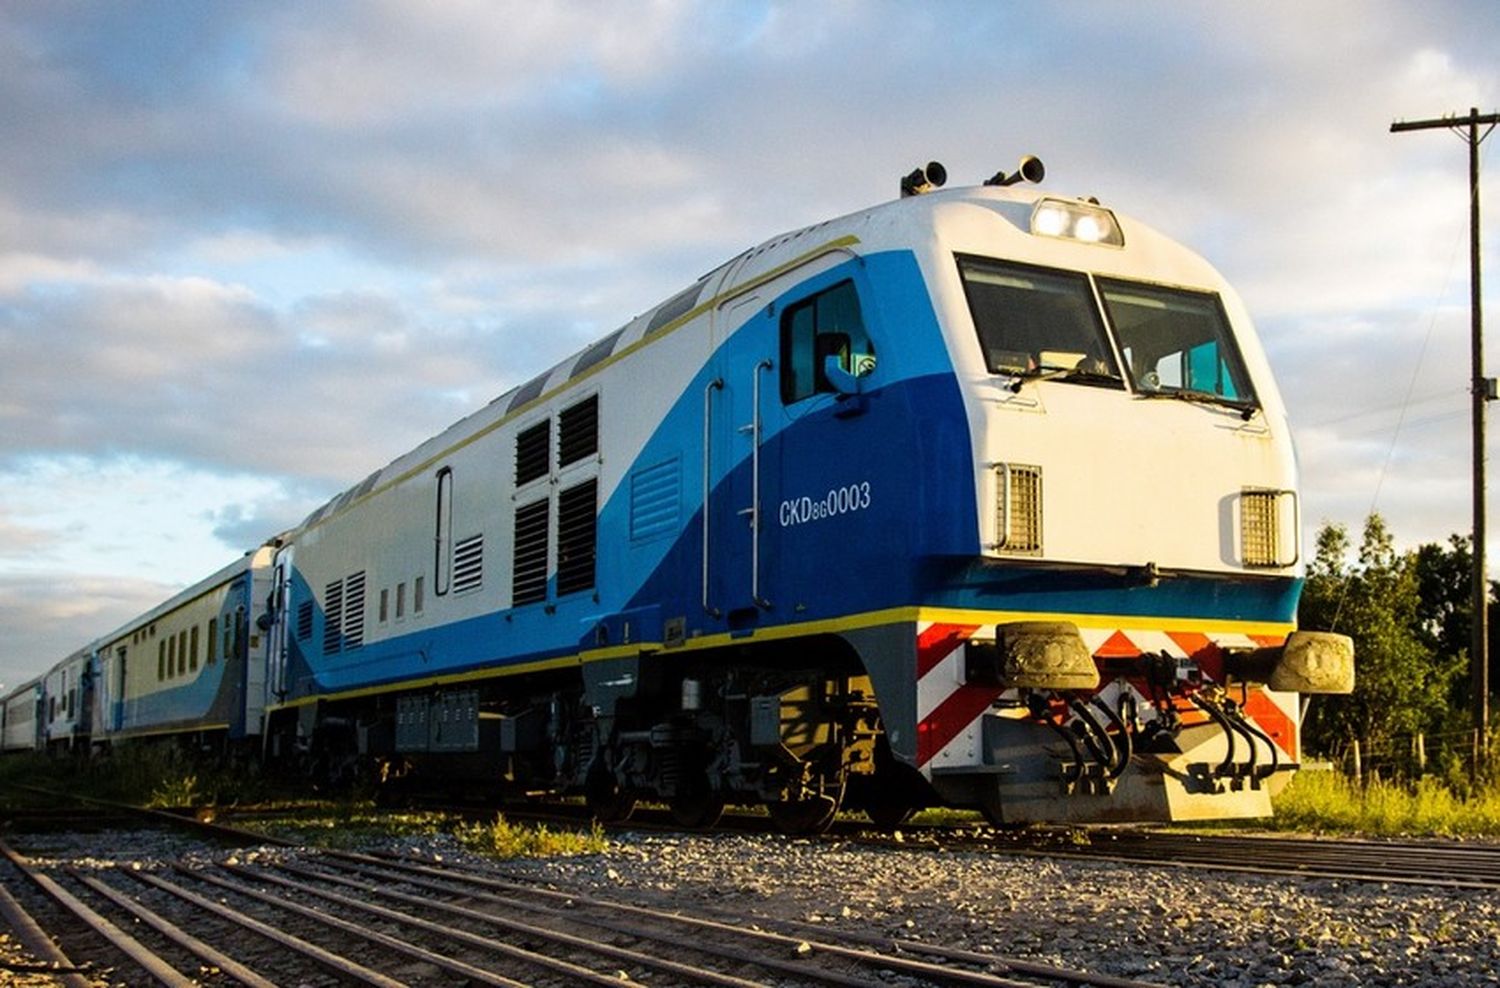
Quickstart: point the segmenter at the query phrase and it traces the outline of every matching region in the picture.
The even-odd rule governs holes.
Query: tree
[[[1446,547],[1435,543],[1424,544],[1415,551],[1415,564],[1420,596],[1419,618],[1423,639],[1441,657],[1456,660],[1464,669],[1468,670],[1472,628],[1472,558],[1470,537],[1455,534],[1450,536]],[[1500,662],[1500,604],[1497,600],[1498,584],[1492,581],[1488,590],[1490,681],[1495,684]],[[1454,677],[1452,698],[1457,720],[1468,726],[1467,714],[1472,708],[1472,677],[1460,674]]]
[[[1309,746],[1326,750],[1356,737],[1375,745],[1397,736],[1440,728],[1449,710],[1449,694],[1453,679],[1463,666],[1455,655],[1441,653],[1436,645],[1446,620],[1453,624],[1452,615],[1423,600],[1416,552],[1397,554],[1390,531],[1377,513],[1367,517],[1356,561],[1349,563],[1349,537],[1342,525],[1327,525],[1318,533],[1316,554],[1310,565],[1298,618],[1302,628],[1337,631],[1350,635],[1355,642],[1356,686],[1351,696],[1316,697],[1303,728]],[[1440,579],[1441,566],[1426,575]]]

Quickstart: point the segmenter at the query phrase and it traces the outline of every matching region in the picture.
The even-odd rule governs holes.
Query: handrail
[[[714,617],[720,617],[721,611],[710,604],[710,502],[711,492],[712,396],[714,391],[723,389],[723,380],[716,378],[706,385],[704,392],[702,475],[703,504],[702,509],[702,605],[705,612]]]
[[[752,400],[754,405],[751,425],[752,451],[752,505],[750,510],[751,526],[752,588],[752,600],[757,607],[768,608],[772,605],[761,596],[759,583],[760,571],[760,521],[761,517],[760,460],[762,421],[760,394],[761,370],[771,370],[774,365],[768,357],[756,364],[753,373]]]

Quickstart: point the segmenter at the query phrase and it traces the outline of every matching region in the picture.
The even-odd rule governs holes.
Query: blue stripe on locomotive
[[[621,641],[625,615],[632,624],[631,641],[661,641],[663,618],[685,616],[688,630],[708,635],[839,617],[904,606],[1268,621],[1293,620],[1300,580],[1180,576],[1151,587],[1126,575],[1001,563],[980,559],[972,445],[965,404],[916,259],[910,252],[887,252],[844,263],[788,290],[734,333],[690,382],[598,515],[596,593],[583,592],[532,604],[366,644],[335,657],[307,656],[293,639],[289,680],[294,696],[375,686],[401,680],[546,660]],[[739,512],[751,504],[750,440],[739,431],[749,420],[752,368],[767,357],[779,365],[779,314],[785,305],[845,279],[855,280],[879,362],[861,396],[843,399],[825,393],[783,408],[776,371],[764,375],[762,401],[760,590],[771,606],[759,609],[751,600],[751,525]],[[713,436],[709,601],[723,613],[714,617],[702,609],[702,503],[696,452],[701,452],[704,392],[715,379],[723,382]],[[696,507],[663,537],[659,510],[632,535],[631,479],[639,474],[659,486],[676,463],[677,504]],[[826,502],[831,493],[834,511],[804,517],[806,503]],[[317,600],[298,574],[293,599]]]

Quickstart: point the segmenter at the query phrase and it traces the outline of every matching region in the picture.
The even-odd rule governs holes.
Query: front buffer
[[[1345,636],[1277,631],[1264,625],[1167,620],[1151,628],[1093,621],[1016,621],[1012,615],[938,614],[915,624],[915,707],[908,731],[890,721],[909,712],[884,709],[897,758],[913,763],[946,803],[978,807],[994,823],[1168,821],[1257,817],[1271,814],[1270,797],[1288,782],[1300,756],[1298,693],[1284,688],[1294,684],[1304,692],[1348,692],[1353,686],[1353,643]]]

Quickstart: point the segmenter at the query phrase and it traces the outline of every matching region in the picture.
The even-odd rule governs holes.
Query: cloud
[[[220,5],[11,5],[0,20],[0,504],[0,573],[68,594],[69,573],[133,575],[143,558],[173,561],[161,585],[194,579],[495,396],[603,335],[741,250],[780,232],[895,197],[897,176],[934,157],[963,185],[1038,153],[1058,194],[1093,194],[1200,251],[1227,274],[1256,317],[1300,437],[1305,522],[1329,516],[1355,525],[1373,501],[1401,539],[1436,538],[1467,527],[1465,218],[1461,145],[1445,135],[1389,135],[1389,121],[1484,106],[1500,88],[1491,0],[1408,5],[1386,0],[1192,7],[1163,3],[1045,8],[941,3],[500,5],[470,0],[431,8],[379,3]],[[89,518],[129,517],[130,538]],[[1408,393],[1414,398],[1394,447],[1389,439]]]
[[[0,683],[11,689],[35,677],[97,637],[102,636],[168,597],[177,587],[137,577],[128,578],[91,576],[68,571],[44,571],[24,574],[0,574],[0,614],[3,618],[5,648],[0,651]]]

